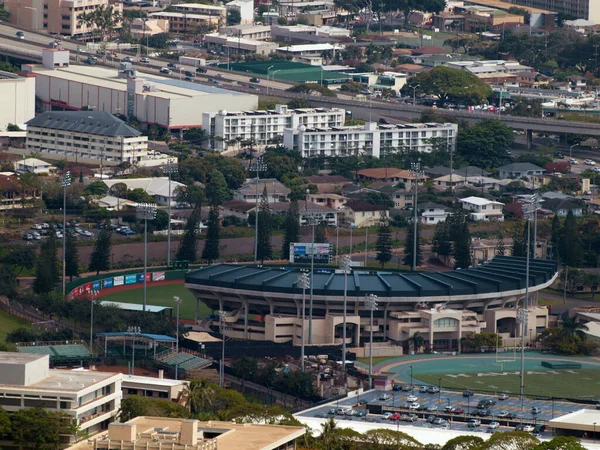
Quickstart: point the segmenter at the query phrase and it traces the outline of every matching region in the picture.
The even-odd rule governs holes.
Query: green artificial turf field
[[[0,342],[5,342],[7,334],[11,331],[15,329],[23,327],[30,328],[31,326],[28,322],[11,316],[4,312],[0,311]]]
[[[153,286],[147,287],[147,303],[150,305],[174,307],[176,306],[173,300],[173,296],[179,296],[182,300],[180,308],[180,319],[194,320],[196,300],[189,290],[184,287],[183,283],[180,284],[173,284]],[[143,290],[141,287],[136,289],[119,291],[101,297],[101,301],[106,301],[143,304]],[[199,306],[199,317],[205,317],[211,313],[210,309],[203,303],[201,302]],[[173,310],[173,316],[175,316],[175,310]]]

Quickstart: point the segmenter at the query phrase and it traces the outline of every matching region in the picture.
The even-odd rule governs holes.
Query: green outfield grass
[[[20,319],[13,317],[6,313],[0,311],[0,342],[5,342],[7,334],[15,329],[23,327],[30,328],[30,323]]]
[[[525,394],[529,396],[538,396],[590,400],[600,399],[600,369],[569,369],[567,370],[537,370],[532,373],[526,373],[525,380]],[[507,375],[497,375],[483,374],[479,377],[477,372],[454,374],[415,374],[413,378],[427,383],[438,385],[440,377],[442,388],[462,390],[468,388],[477,391],[485,391],[499,393],[504,392],[518,395],[520,383],[519,374],[512,371]]]
[[[147,287],[147,303],[150,305],[176,307],[172,297],[178,296],[182,299],[182,303],[180,307],[180,318],[185,319],[194,320],[196,302],[194,297],[188,289],[186,289],[183,284],[173,284],[153,286]],[[117,302],[143,304],[143,291],[141,287],[136,289],[120,291],[102,297],[101,300]],[[210,315],[211,311],[202,301],[199,306],[199,317],[203,317]],[[173,311],[174,316],[176,311]]]

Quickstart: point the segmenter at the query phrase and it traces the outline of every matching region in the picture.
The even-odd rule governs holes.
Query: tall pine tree
[[[391,231],[387,220],[385,216],[381,216],[380,225],[378,231],[378,235],[376,243],[376,249],[377,251],[376,260],[381,263],[381,267],[384,268],[385,264],[392,259],[392,248]]]
[[[286,215],[284,225],[284,236],[282,250],[282,259],[289,260],[290,245],[298,242],[300,234],[300,216],[299,212],[298,201],[295,199],[291,201],[290,207]]]
[[[504,241],[504,237],[503,233],[500,233],[497,238],[497,242],[495,248],[495,255],[504,256],[505,256],[506,252],[506,246]]]
[[[414,228],[414,218],[408,227],[405,245],[404,265],[410,266],[412,268],[413,264],[414,244]],[[422,263],[422,252],[420,240],[420,225],[417,221],[417,235],[416,258],[416,266],[420,266]]]
[[[219,209],[218,204],[213,204],[210,209],[208,220],[208,227],[203,249],[202,254],[202,259],[206,260],[211,263],[219,258],[220,225],[219,222]]]
[[[552,247],[551,254],[552,259],[559,260],[559,255],[561,236],[561,225],[560,218],[555,214],[552,221],[551,230],[551,243]]]
[[[100,271],[106,271],[110,270],[111,242],[111,233],[108,226],[101,230],[95,243],[94,248],[90,256],[89,271],[96,271],[97,275],[98,275]]]
[[[38,293],[46,293],[51,292],[54,288],[55,284],[59,281],[60,277],[58,263],[57,250],[58,246],[54,229],[50,228],[47,239],[43,242],[41,246],[36,268],[36,277],[34,281],[33,288],[34,292]]]
[[[457,210],[449,216],[450,222],[450,234],[453,240],[453,255],[455,262],[455,268],[467,268],[472,265],[473,259],[472,244],[470,232],[468,227],[467,216],[463,210]]]
[[[328,242],[326,232],[326,223],[323,221],[318,221],[320,222],[316,225],[315,232],[315,243],[326,243]]]
[[[268,193],[265,185],[259,207],[258,227],[257,258],[261,260],[261,264],[266,259],[272,259],[273,252],[271,239],[272,227],[272,221],[271,212],[268,201]]]
[[[527,250],[527,246],[523,239],[523,222],[519,221],[514,224],[511,233],[512,243],[511,254],[512,256],[525,257]]]
[[[432,242],[432,252],[437,254],[438,258],[446,264],[448,264],[448,259],[452,252],[452,241],[450,235],[450,228],[448,219],[437,223],[436,227]]]
[[[572,210],[569,210],[561,232],[559,247],[559,252],[562,263],[570,267],[580,267],[583,262],[583,251],[580,237],[577,228],[577,222]]]
[[[199,206],[193,209],[193,211],[186,223],[183,237],[176,253],[176,260],[185,260],[191,263],[195,263],[197,259],[197,230],[201,220],[200,211],[201,211]]]
[[[75,236],[73,232],[70,228],[67,232],[66,240],[65,259],[65,270],[66,276],[70,276],[70,282],[75,277],[79,276],[79,267],[78,252],[77,248],[75,244]]]

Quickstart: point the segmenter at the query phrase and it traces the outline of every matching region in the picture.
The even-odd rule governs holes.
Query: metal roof
[[[115,116],[105,111],[53,111],[51,112],[44,112],[27,122],[28,126],[47,128],[59,130],[115,137],[136,137],[142,134]]]
[[[143,311],[144,306],[141,304],[136,304],[119,302],[107,301],[100,301],[101,306],[112,307],[116,307],[124,310],[135,311]],[[162,312],[166,310],[171,310],[174,308],[165,306],[146,305],[146,312],[157,313]]]
[[[140,334],[127,332],[105,332],[103,333],[98,333],[98,336],[105,337],[127,337],[146,338],[150,340],[162,342],[176,342],[176,338],[170,336],[164,335],[141,333]]]
[[[348,296],[362,296],[368,294],[375,294],[381,297],[427,297],[482,294],[526,289],[526,258],[518,257],[496,256],[491,262],[467,269],[442,272],[354,272],[347,277]],[[244,290],[287,293],[292,294],[301,292],[296,283],[299,271],[289,267],[259,267],[247,265],[235,265],[221,264],[206,267],[187,273],[184,280],[188,284],[221,287]],[[344,275],[331,269],[313,275],[313,289],[315,295],[343,296]],[[551,281],[557,272],[557,261],[531,259],[530,264],[530,288]]]

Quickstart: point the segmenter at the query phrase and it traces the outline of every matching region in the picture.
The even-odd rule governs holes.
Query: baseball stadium
[[[527,288],[527,259],[518,257],[498,256],[488,263],[462,270],[442,272],[379,272],[355,270],[348,274],[332,270],[315,270],[310,288],[303,289],[298,286],[299,269],[220,264],[188,272],[185,277],[185,285],[195,296],[197,309],[203,303],[214,311],[222,311],[223,333],[230,338],[269,341],[299,345],[302,341],[302,318],[305,317],[305,336],[309,345],[338,345],[342,343],[344,320],[344,301],[346,301],[346,344],[360,347],[370,340],[370,316],[373,312],[373,341],[381,345],[401,345],[406,347],[416,333],[422,337],[425,345],[433,351],[460,351],[460,340],[467,333],[493,332],[501,335],[504,346],[521,345],[521,324],[517,322],[517,311],[523,307]],[[548,324],[548,309],[537,305],[537,293],[552,284],[558,275],[557,262],[537,259],[529,263],[529,301],[525,341],[529,344]],[[367,307],[365,300],[370,295],[376,295],[377,308],[373,311]]]

